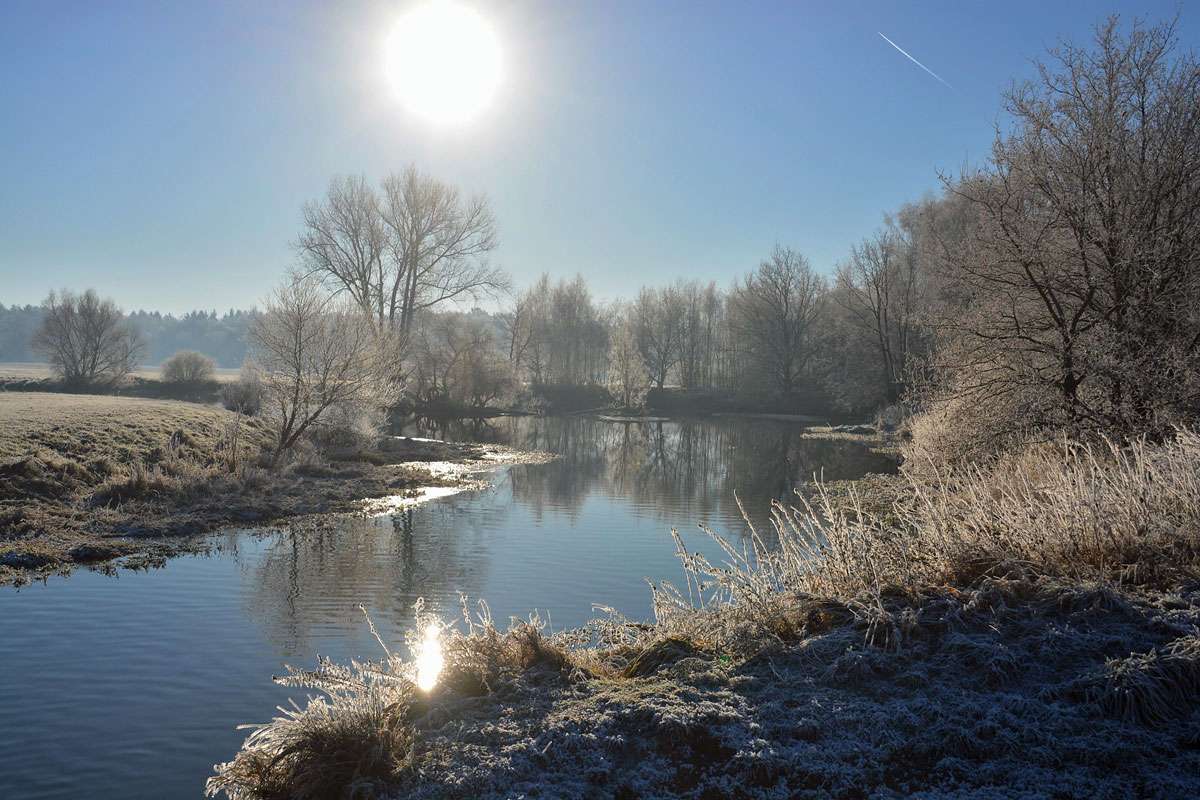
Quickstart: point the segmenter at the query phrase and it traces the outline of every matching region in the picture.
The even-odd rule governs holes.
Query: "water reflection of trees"
[[[564,418],[540,420],[512,418],[508,420],[509,444],[522,449],[555,453],[559,457],[553,463],[512,470],[512,489],[514,498],[529,508],[537,520],[542,520],[548,506],[575,520],[587,497],[602,480],[609,463],[599,423],[590,419]],[[538,424],[552,421],[560,424]]]
[[[506,418],[486,419],[438,418],[428,417],[412,417],[402,420],[402,424],[393,426],[393,432],[398,435],[432,438],[453,441],[468,441],[484,443],[507,443],[508,431],[501,425],[494,424]]]
[[[311,649],[311,639],[325,630],[345,631],[350,626],[363,626],[356,607],[361,603],[371,609],[377,624],[391,630],[400,630],[411,620],[413,604],[419,596],[453,607],[458,590],[478,594],[486,576],[488,547],[482,532],[456,515],[451,521],[448,508],[433,505],[376,518],[338,518],[328,525],[288,528],[268,536],[264,550],[253,560],[251,588],[247,601],[251,612],[265,627],[268,637],[287,653],[303,653]]]
[[[468,423],[459,422],[407,433],[498,442],[525,449],[551,451],[560,457],[549,464],[512,467],[495,490],[377,518],[335,520],[332,525],[280,531],[247,554],[252,587],[247,601],[271,638],[286,653],[310,653],[316,637],[363,627],[356,606],[367,604],[381,628],[395,632],[408,625],[417,596],[455,609],[458,590],[479,597],[485,587],[496,545],[493,529],[503,527],[508,494],[540,522],[547,514],[565,515],[574,524],[589,498],[608,498],[635,506],[636,513],[677,527],[706,522],[732,535],[743,532],[734,499],[735,491],[755,521],[766,530],[770,500],[790,497],[793,490],[817,473],[832,481],[891,468],[891,462],[855,442],[805,438],[798,426],[768,421],[727,420],[614,424],[591,418],[504,418]]]
[[[799,425],[774,421],[724,420],[617,423],[579,417],[501,418],[487,421],[487,438],[519,448],[550,451],[560,456],[553,464],[512,469],[512,495],[541,519],[548,505],[574,519],[590,495],[626,498],[646,512],[675,524],[736,518],[735,492],[756,521],[766,524],[770,500],[791,498],[793,491],[816,475],[828,480],[855,478],[867,472],[894,470],[893,462],[854,441],[805,438]],[[444,429],[452,436],[471,435],[470,428]]]

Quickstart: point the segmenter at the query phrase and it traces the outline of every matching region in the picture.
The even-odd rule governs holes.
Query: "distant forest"
[[[143,361],[147,365],[158,365],[179,350],[194,350],[212,357],[220,368],[236,368],[241,366],[247,354],[247,331],[251,321],[259,312],[232,309],[221,314],[215,311],[195,310],[180,316],[140,310],[129,313],[126,318],[138,332],[147,347]],[[44,360],[32,351],[31,340],[45,313],[41,305],[7,306],[0,302],[0,362],[35,362]]]

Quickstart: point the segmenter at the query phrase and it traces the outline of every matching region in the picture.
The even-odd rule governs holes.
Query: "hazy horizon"
[[[988,153],[1002,90],[1060,37],[1082,43],[1108,10],[1157,21],[1181,14],[1177,33],[1184,48],[1197,45],[1200,16],[1174,3],[953,4],[931,18],[909,5],[870,2],[844,10],[762,2],[749,9],[690,3],[472,3],[495,28],[503,52],[504,78],[490,109],[452,130],[432,125],[401,108],[383,76],[384,36],[409,3],[224,3],[193,7],[128,3],[101,10],[82,3],[8,3],[0,27],[0,98],[10,122],[0,128],[9,174],[0,188],[0,303],[39,303],[50,289],[94,287],[127,308],[170,312],[253,307],[292,262],[302,203],[320,197],[335,174],[363,174],[372,182],[411,163],[468,193],[487,193],[496,214],[501,243],[492,260],[523,287],[541,273],[585,275],[599,298],[630,296],[639,285],[687,276],[724,283],[756,266],[776,242],[794,246],[827,274],[855,242],[879,225],[884,212],[939,188],[935,171],[978,162]]]

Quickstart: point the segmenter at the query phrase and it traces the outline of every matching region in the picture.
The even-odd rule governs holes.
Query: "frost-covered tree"
[[[364,411],[386,406],[396,399],[393,367],[395,355],[388,347],[395,340],[379,334],[366,316],[355,306],[327,293],[316,280],[297,275],[289,277],[269,298],[265,312],[256,319],[250,332],[254,361],[262,371],[263,413],[275,428],[274,456],[277,460],[332,411]]]
[[[628,310],[622,310],[616,315],[608,354],[607,387],[623,408],[628,409],[640,406],[649,387],[646,374],[637,343],[636,324]]]
[[[31,343],[34,351],[46,359],[56,374],[70,386],[108,385],[121,381],[135,368],[144,349],[142,341],[113,300],[100,298],[94,290],[90,289],[80,294],[66,290],[51,292],[43,304],[43,317]]]
[[[801,379],[815,351],[815,325],[821,310],[821,300],[826,290],[825,280],[814,271],[806,258],[791,248],[776,246],[770,258],[736,285],[730,297],[732,329],[744,353],[758,369],[769,387],[782,394],[790,394],[799,388]]]
[[[1011,131],[997,136],[988,165],[949,183],[950,190],[968,206],[972,218],[968,236],[944,252],[944,292],[955,300],[939,321],[940,343],[935,363],[941,378],[939,397],[975,410],[995,411],[977,433],[981,441],[993,441],[1002,429],[1032,425],[1124,434],[1164,430],[1172,421],[1194,416],[1200,396],[1200,154],[1200,65],[1192,52],[1175,58],[1173,25],[1146,28],[1134,21],[1125,33],[1115,17],[1097,28],[1092,48],[1063,44],[1039,68],[1039,77],[1008,92],[1005,106],[1015,122]]]

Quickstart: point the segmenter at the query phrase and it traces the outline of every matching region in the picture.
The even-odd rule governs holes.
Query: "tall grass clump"
[[[1178,638],[1148,653],[1134,653],[1124,658],[1109,658],[1103,666],[1068,687],[1068,692],[1096,704],[1107,714],[1130,722],[1153,725],[1160,724],[1187,714],[1190,709],[1191,699],[1200,693],[1200,637],[1192,635]]]
[[[283,800],[287,798],[374,797],[401,779],[413,749],[413,729],[406,718],[415,691],[410,681],[392,672],[390,661],[341,667],[323,659],[315,671],[294,670],[276,681],[285,686],[318,688],[326,696],[310,698],[305,707],[280,708],[280,715],[266,725],[248,726],[254,729],[233,761],[216,766],[216,775],[208,780],[206,791],[211,797],[223,792],[232,800]]]
[[[232,800],[272,800],[338,797],[373,798],[387,796],[389,787],[403,785],[420,750],[420,732],[470,707],[476,697],[500,690],[507,680],[533,669],[544,669],[552,675],[565,675],[576,668],[568,650],[581,644],[581,632],[550,636],[536,614],[525,620],[512,620],[508,630],[500,631],[483,602],[473,614],[463,601],[461,627],[443,624],[418,601],[415,626],[405,637],[413,658],[408,660],[387,646],[368,617],[367,623],[385,655],[380,661],[339,665],[322,658],[313,671],[288,667],[288,674],[275,679],[282,686],[314,689],[321,693],[302,707],[279,708],[281,714],[266,724],[241,726],[252,731],[233,760],[217,766],[205,789],[209,797],[224,793]],[[434,687],[421,689],[420,668],[424,636],[432,627],[436,632],[441,666]]]
[[[123,465],[110,465],[105,478],[92,489],[87,502],[92,507],[116,508],[133,501],[159,501],[190,502],[198,499],[227,496],[260,485],[264,478],[262,471],[253,464],[253,455],[260,450],[254,440],[255,432],[238,416],[225,420],[223,430],[204,448],[198,447],[191,436],[181,429],[174,432],[164,446],[153,448],[145,457]]]
[[[1031,443],[983,464],[939,468],[934,465],[907,473],[894,505],[887,514],[871,513],[855,490],[840,498],[820,489],[812,503],[801,497],[795,505],[773,503],[771,531],[752,530],[745,546],[739,548],[711,530],[727,557],[718,564],[686,549],[678,535],[675,542],[687,576],[684,589],[665,583],[653,587],[654,607],[660,630],[733,638],[738,632],[792,634],[812,629],[814,619],[837,618],[839,609],[877,625],[901,625],[887,618],[883,596],[898,593],[914,594],[933,587],[970,585],[982,577],[1019,571],[1025,575],[1132,583],[1164,582],[1194,571],[1200,556],[1200,434],[1182,429],[1162,444],[1140,439],[1123,446],[1112,441]]]
[[[1001,455],[989,462],[940,472],[932,463],[919,472],[929,477],[909,480],[912,500],[906,519],[918,532],[930,572],[917,571],[907,580],[931,579],[954,583],[968,577],[979,567],[1006,561],[1018,562],[1039,573],[1072,578],[1118,578],[1124,581],[1143,582],[1195,564],[1200,540],[1200,433],[1177,428],[1169,439],[1159,444],[1142,437],[1123,444],[1107,438],[1081,443],[1063,438],[1052,442],[1034,442]]]

